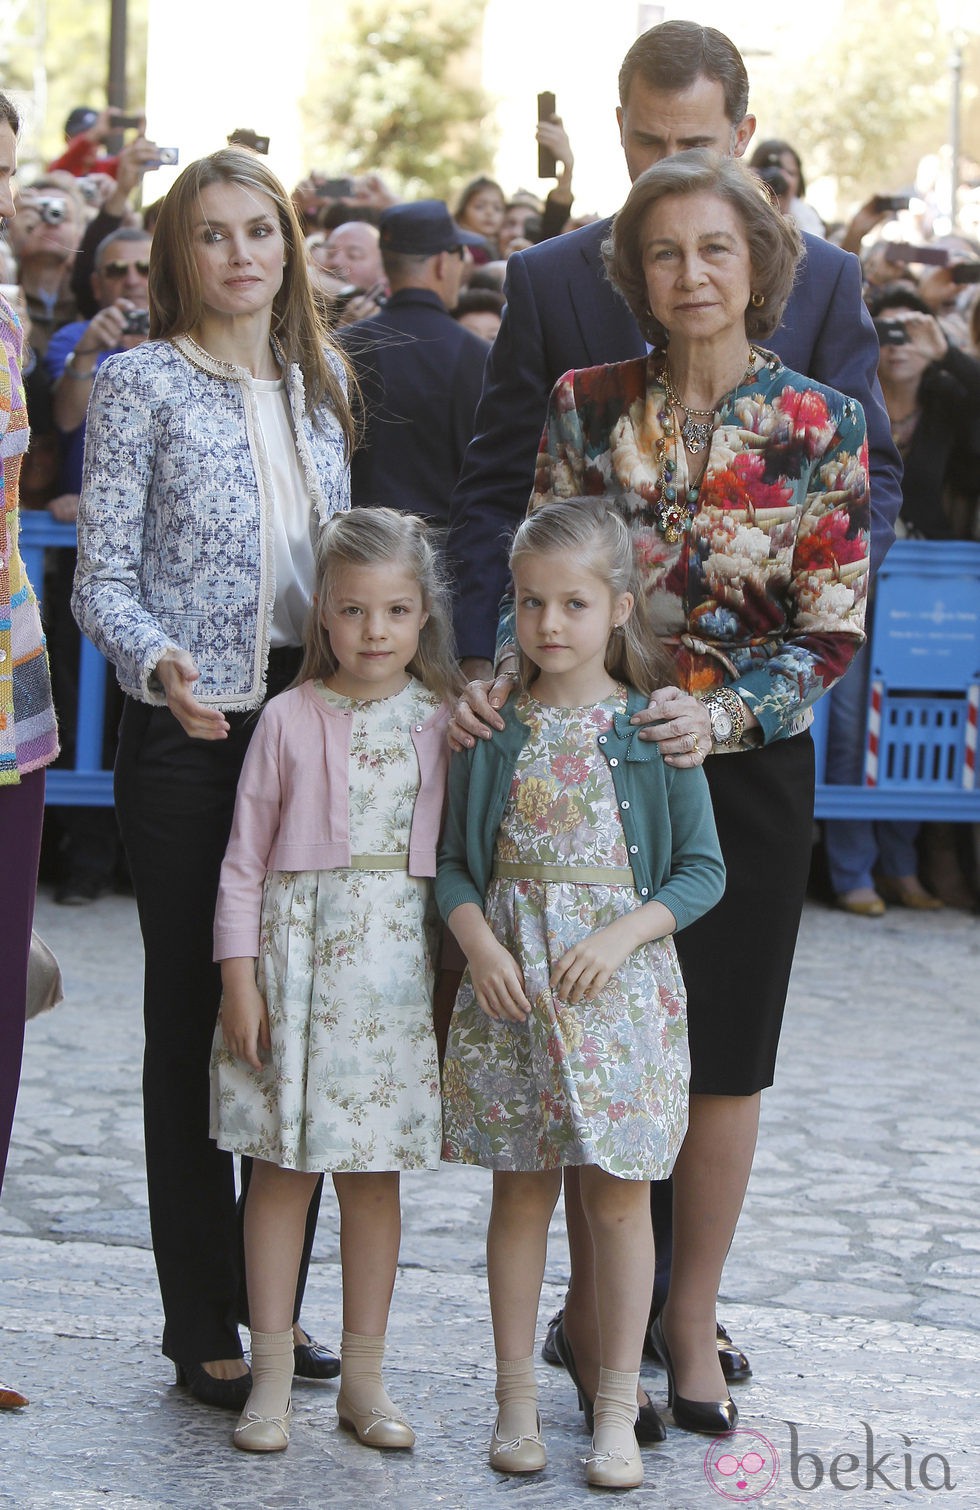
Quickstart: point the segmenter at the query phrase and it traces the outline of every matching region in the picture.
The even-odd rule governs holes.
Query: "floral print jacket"
[[[675,651],[680,685],[695,694],[723,684],[732,685],[759,720],[763,743],[799,732],[812,721],[811,705],[843,675],[862,643],[869,570],[870,528],[866,426],[859,403],[790,370],[767,352],[753,374],[728,395],[721,408],[691,524],[676,544],[668,544],[657,525],[658,443],[668,411],[659,377],[663,356],[655,351],[647,358],[566,373],[554,387],[537,462],[531,509],[549,501],[585,495],[612,496],[630,525],[656,628]],[[684,447],[678,444],[678,495],[686,486]]]

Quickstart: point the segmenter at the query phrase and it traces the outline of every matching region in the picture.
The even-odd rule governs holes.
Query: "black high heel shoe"
[[[252,1376],[250,1371],[240,1377],[228,1379],[217,1378],[208,1373],[201,1363],[175,1363],[176,1383],[189,1389],[192,1396],[204,1404],[241,1413],[244,1409],[252,1388]]]
[[[663,1334],[662,1320],[659,1315],[650,1328],[651,1338],[663,1362],[668,1382],[668,1406],[672,1411],[675,1424],[686,1431],[704,1433],[714,1436],[728,1433],[734,1430],[738,1420],[738,1411],[729,1394],[724,1400],[710,1401],[693,1401],[680,1396],[676,1392],[672,1359]]]
[[[553,1341],[555,1350],[562,1364],[571,1378],[577,1390],[579,1408],[584,1414],[586,1427],[590,1434],[594,1432],[594,1404],[585,1391],[578,1373],[573,1353],[565,1333],[562,1319],[553,1326]],[[634,1430],[638,1442],[648,1444],[665,1440],[667,1434],[664,1422],[649,1399],[646,1404],[639,1406]]]

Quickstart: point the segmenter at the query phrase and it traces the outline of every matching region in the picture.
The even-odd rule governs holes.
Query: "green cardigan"
[[[713,907],[724,893],[725,873],[703,769],[667,767],[655,742],[642,740],[629,720],[648,700],[631,688],[625,714],[616,713],[611,729],[597,736],[597,746],[610,765],[639,902],[659,901],[671,910],[681,930]],[[447,812],[439,855],[435,890],[439,908],[444,920],[462,903],[473,902],[483,910],[491,874],[496,838],[504,813],[518,756],[531,735],[527,725],[518,719],[513,698],[504,706],[505,729],[467,752],[454,754],[450,765]]]

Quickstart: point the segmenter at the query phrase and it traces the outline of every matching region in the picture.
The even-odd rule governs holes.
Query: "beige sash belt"
[[[349,868],[360,870],[408,870],[409,858],[407,854],[370,854],[352,855]]]
[[[495,878],[517,879],[528,879],[566,883],[634,885],[633,871],[628,867],[612,867],[544,864],[521,864],[494,860],[492,874]]]

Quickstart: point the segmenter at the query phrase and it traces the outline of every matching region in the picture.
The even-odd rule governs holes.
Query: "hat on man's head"
[[[90,129],[98,121],[98,112],[91,107],[82,106],[73,108],[65,123],[65,137],[71,139]]]
[[[398,204],[386,210],[380,220],[380,250],[400,254],[422,256],[433,256],[442,251],[453,251],[463,246],[484,245],[484,238],[464,230],[453,221],[445,201],[432,199]]]

